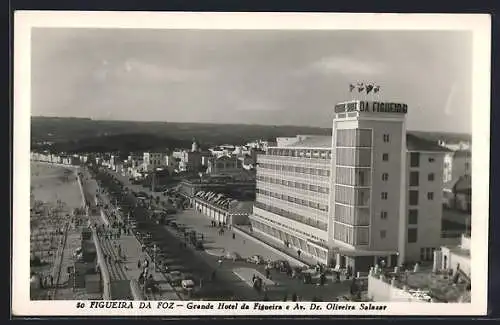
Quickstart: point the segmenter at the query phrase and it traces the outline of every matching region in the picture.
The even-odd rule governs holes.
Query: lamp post
[[[157,246],[158,245],[154,244],[153,251],[153,258],[154,270],[156,273],[157,269],[156,259],[157,251]]]

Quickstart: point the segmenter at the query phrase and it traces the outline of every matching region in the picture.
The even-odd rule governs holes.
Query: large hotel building
[[[443,167],[444,155],[448,150],[435,143],[420,138],[407,132],[405,125],[407,105],[403,104],[359,101],[349,101],[335,106],[332,136],[299,136],[292,138],[278,138],[276,147],[269,147],[266,153],[258,156],[256,201],[250,219],[253,231],[266,235],[282,244],[287,244],[322,263],[334,263],[339,267],[351,266],[355,271],[365,271],[383,258],[388,267],[411,261],[432,260],[434,250],[440,247],[442,207]]]

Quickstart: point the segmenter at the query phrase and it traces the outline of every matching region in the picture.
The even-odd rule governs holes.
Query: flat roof
[[[411,132],[407,132],[406,140],[407,144],[407,151],[420,151],[443,152],[451,152],[451,150],[445,147],[441,146],[436,142],[432,141],[416,135]],[[332,136],[311,135],[303,139],[298,141],[291,144],[280,147],[273,147],[276,148],[323,148],[327,149],[331,148],[332,144]]]

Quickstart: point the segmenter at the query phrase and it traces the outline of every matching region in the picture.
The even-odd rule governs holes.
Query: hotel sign
[[[408,107],[406,104],[398,103],[382,102],[360,101],[352,102],[337,104],[335,107],[335,113],[351,112],[360,111],[358,112],[381,113],[393,113],[406,114]]]

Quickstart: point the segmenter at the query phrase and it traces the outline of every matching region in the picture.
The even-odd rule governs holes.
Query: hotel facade
[[[257,173],[256,200],[250,220],[253,230],[294,248],[324,264],[333,264],[338,267],[350,267],[357,271],[365,271],[383,259],[388,267],[410,261],[432,260],[432,252],[440,247],[440,239],[442,208],[442,178],[444,154],[449,150],[436,144],[407,133],[405,126],[407,106],[403,104],[355,101],[336,104],[332,136],[306,136],[300,135],[295,138],[277,139],[277,146],[268,148],[266,154],[257,156]]]

